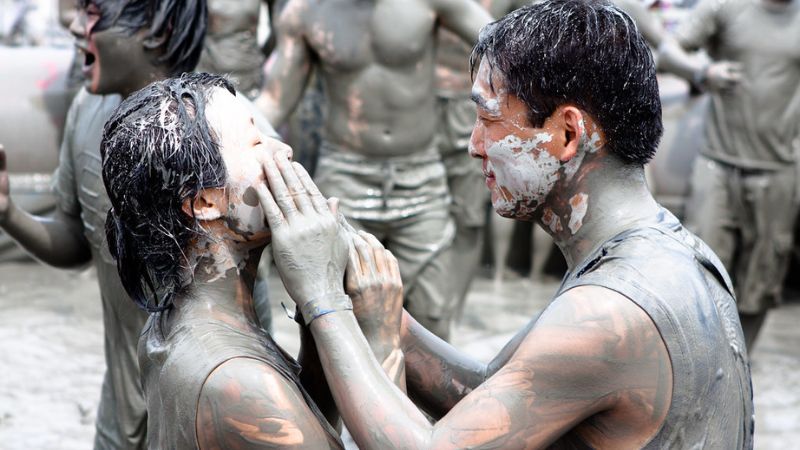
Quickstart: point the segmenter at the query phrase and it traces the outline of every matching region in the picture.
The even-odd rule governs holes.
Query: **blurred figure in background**
[[[436,83],[440,114],[438,145],[447,173],[447,180],[452,200],[450,209],[456,228],[452,249],[453,257],[451,281],[455,295],[454,318],[461,317],[467,293],[482,256],[487,209],[488,193],[483,184],[483,175],[479,166],[470,158],[467,148],[476,118],[475,104],[471,99],[472,80],[468,68],[469,56],[473,48],[447,29],[441,28],[437,35]],[[530,2],[530,0],[477,0],[495,19]],[[501,234],[494,244],[507,248],[510,243],[509,227],[502,227]],[[549,246],[551,240],[545,235]]]
[[[449,335],[452,301],[455,296],[448,280],[453,277],[449,252],[455,229],[449,215],[449,194],[444,166],[436,146],[437,120],[434,68],[435,34],[440,25],[456,33],[463,41],[471,43],[477,39],[479,29],[492,18],[473,0],[431,0],[408,2],[404,0],[320,2],[316,0],[289,0],[275,21],[276,49],[268,62],[265,89],[257,103],[274,125],[279,126],[298,104],[314,67],[325,85],[327,116],[316,180],[324,194],[341,198],[340,209],[353,225],[378,236],[397,257],[404,283],[408,310],[431,330],[445,338]]]
[[[769,308],[775,307],[781,301],[783,281],[788,267],[798,209],[798,153],[800,149],[800,0],[702,0],[678,30],[677,39],[687,49],[704,48],[712,58],[733,60],[741,64],[743,81],[730,88],[712,92],[706,119],[705,143],[695,164],[690,197],[687,207],[687,225],[716,252],[734,279],[738,301],[738,307],[748,349],[752,348]]]
[[[209,16],[209,26],[203,51],[197,71],[228,75],[234,83],[238,91],[252,99],[256,97],[260,91],[263,79],[263,66],[266,56],[258,40],[258,28],[262,3],[269,8],[276,0],[208,0]]]

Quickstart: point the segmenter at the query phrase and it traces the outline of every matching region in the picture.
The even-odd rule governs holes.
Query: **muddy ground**
[[[101,305],[94,275],[91,270],[80,272],[60,271],[32,263],[0,263],[0,449],[9,450],[51,449],[66,450],[91,449],[94,431],[93,423],[103,372]],[[787,304],[769,315],[763,335],[754,352],[752,362],[756,409],[756,449],[798,448],[800,441],[800,295],[792,295]],[[489,280],[478,278],[474,284],[463,319],[453,332],[454,344],[479,359],[488,360],[532,314],[542,308],[557,286],[555,281],[533,286],[527,279],[509,280],[497,289]],[[286,295],[276,278],[271,285],[276,340],[294,354],[298,347],[294,325],[283,312],[279,302]]]

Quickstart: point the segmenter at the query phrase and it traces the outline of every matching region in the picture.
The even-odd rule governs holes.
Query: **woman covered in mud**
[[[112,204],[106,225],[109,244],[126,291],[137,304],[151,313],[138,346],[147,405],[150,448],[166,449],[211,448],[339,448],[343,444],[325,416],[336,418],[323,377],[306,364],[301,382],[299,367],[256,323],[252,293],[259,257],[271,237],[252,186],[265,183],[261,161],[279,159],[288,163],[292,151],[283,144],[260,133],[247,109],[236,99],[232,85],[224,78],[207,74],[185,74],[179,78],[156,82],[127,98],[106,124],[102,145],[104,182]],[[301,352],[301,361],[317,360],[312,346],[303,345],[314,354]]]

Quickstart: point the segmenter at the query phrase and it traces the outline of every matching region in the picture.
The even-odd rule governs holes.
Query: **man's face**
[[[507,92],[504,77],[497,71],[491,71],[488,63],[482,60],[472,88],[472,97],[477,105],[478,117],[470,140],[469,151],[471,156],[482,159],[487,186],[491,192],[492,205],[498,214],[505,217],[527,220],[532,220],[535,212],[545,201],[559,177],[559,170],[563,164],[551,152],[549,148],[554,136],[547,121],[542,128],[531,128],[527,116],[527,106],[517,97]]]
[[[128,93],[141,87],[143,75],[153,72],[154,67],[151,53],[144,49],[142,31],[130,35],[130,31],[115,25],[101,31],[94,30],[98,22],[102,18],[103,12],[94,2],[90,2],[86,8],[79,10],[69,29],[76,38],[76,45],[84,56],[84,64],[82,68],[86,87],[91,93],[103,95],[117,93]]]
[[[255,125],[250,111],[235,97],[223,88],[215,88],[206,107],[206,117],[217,138],[227,174],[226,194],[228,201],[227,211],[224,215],[229,228],[249,241],[259,241],[269,236],[262,209],[258,202],[254,187],[266,182],[261,161],[267,158],[273,158],[276,153],[282,153],[281,157],[291,158],[292,154],[290,147],[273,138],[268,137],[261,133]]]

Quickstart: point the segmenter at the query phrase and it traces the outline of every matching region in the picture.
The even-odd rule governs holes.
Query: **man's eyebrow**
[[[497,116],[500,114],[497,103],[493,102],[495,104],[490,106],[486,99],[482,97],[479,93],[473,91],[470,96],[471,100],[477,104],[479,108],[493,116]]]
[[[477,104],[480,108],[485,110],[490,111],[490,109],[484,98],[478,94],[479,93],[472,91],[470,97],[473,102]]]

